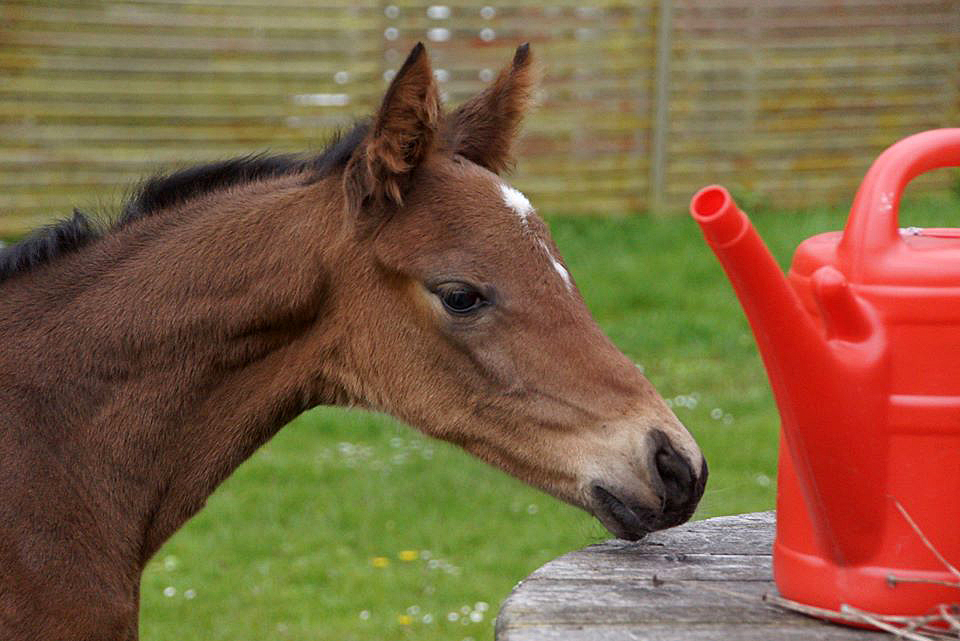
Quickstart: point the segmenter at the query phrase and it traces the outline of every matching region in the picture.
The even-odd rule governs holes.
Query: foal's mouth
[[[613,534],[619,538],[632,541],[638,540],[658,528],[652,527],[658,513],[648,508],[631,508],[609,491],[600,485],[593,485],[591,491],[595,501],[595,515]]]
[[[679,474],[673,465],[665,464],[658,466],[661,472],[660,495],[656,505],[651,506],[635,503],[598,483],[591,484],[590,490],[593,500],[593,513],[610,532],[619,538],[632,541],[639,540],[648,533],[682,524],[692,516],[704,492],[708,473],[706,461],[702,460],[700,474],[694,476],[689,464],[685,462],[686,470]],[[685,483],[677,483],[678,476],[682,476]]]

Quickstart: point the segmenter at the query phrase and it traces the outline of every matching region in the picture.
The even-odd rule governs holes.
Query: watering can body
[[[912,136],[892,146],[872,165],[855,199],[845,230],[807,238],[798,248],[788,275],[784,276],[747,219],[722,187],[707,187],[695,196],[690,208],[730,278],[752,326],[782,418],[774,572],[779,591],[787,598],[836,611],[844,604],[880,614],[922,615],[938,604],[957,602],[960,591],[945,584],[958,582],[943,560],[960,564],[960,229],[900,229],[898,221],[899,199],[907,183],[919,173],[940,167],[960,166],[960,129],[943,129]]]

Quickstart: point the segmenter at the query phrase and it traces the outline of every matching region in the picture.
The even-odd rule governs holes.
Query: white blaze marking
[[[505,204],[513,210],[517,214],[524,226],[526,226],[527,218],[533,211],[533,207],[525,195],[518,190],[505,184],[501,184],[500,187]]]
[[[568,272],[564,267],[553,255],[543,240],[537,240],[540,246],[546,254],[556,272],[559,274],[568,290],[572,290],[572,283]]]
[[[525,230],[528,226],[528,217],[534,212],[534,208],[526,196],[518,190],[501,182],[500,187],[502,196],[506,205],[517,214]],[[537,242],[540,247],[547,257],[555,271],[559,274],[567,289],[572,291],[572,282],[569,273],[564,267],[554,256],[545,242],[538,238]]]

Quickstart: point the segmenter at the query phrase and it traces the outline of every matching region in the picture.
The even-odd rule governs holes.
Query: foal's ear
[[[429,60],[422,43],[417,43],[391,83],[366,137],[348,163],[344,179],[344,187],[348,205],[356,211],[366,203],[381,205],[401,205],[413,171],[432,149],[439,127],[441,110],[439,96]]]
[[[512,64],[503,70],[492,85],[463,104],[446,119],[444,132],[447,145],[455,152],[498,174],[510,167],[512,163],[511,146],[518,132],[522,118],[529,107],[532,93],[537,81],[528,44],[524,44],[517,49]]]

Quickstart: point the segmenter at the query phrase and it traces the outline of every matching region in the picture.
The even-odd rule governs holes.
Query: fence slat
[[[563,214],[626,213],[653,207],[680,212],[692,192],[706,182],[721,182],[771,201],[800,205],[849,199],[872,158],[895,139],[923,129],[957,124],[960,112],[960,3],[944,0],[658,0],[539,3],[517,0],[508,4],[467,2],[254,0],[127,0],[117,4],[84,0],[6,0],[0,10],[0,235],[21,233],[32,225],[67,214],[72,206],[111,209],[140,176],[190,163],[255,152],[318,149],[331,133],[374,111],[390,76],[416,41],[426,42],[446,101],[455,104],[486,85],[522,42],[530,41],[546,73],[519,147],[520,164],[512,181],[528,193],[542,212]],[[920,182],[920,186],[942,188],[948,177]]]

